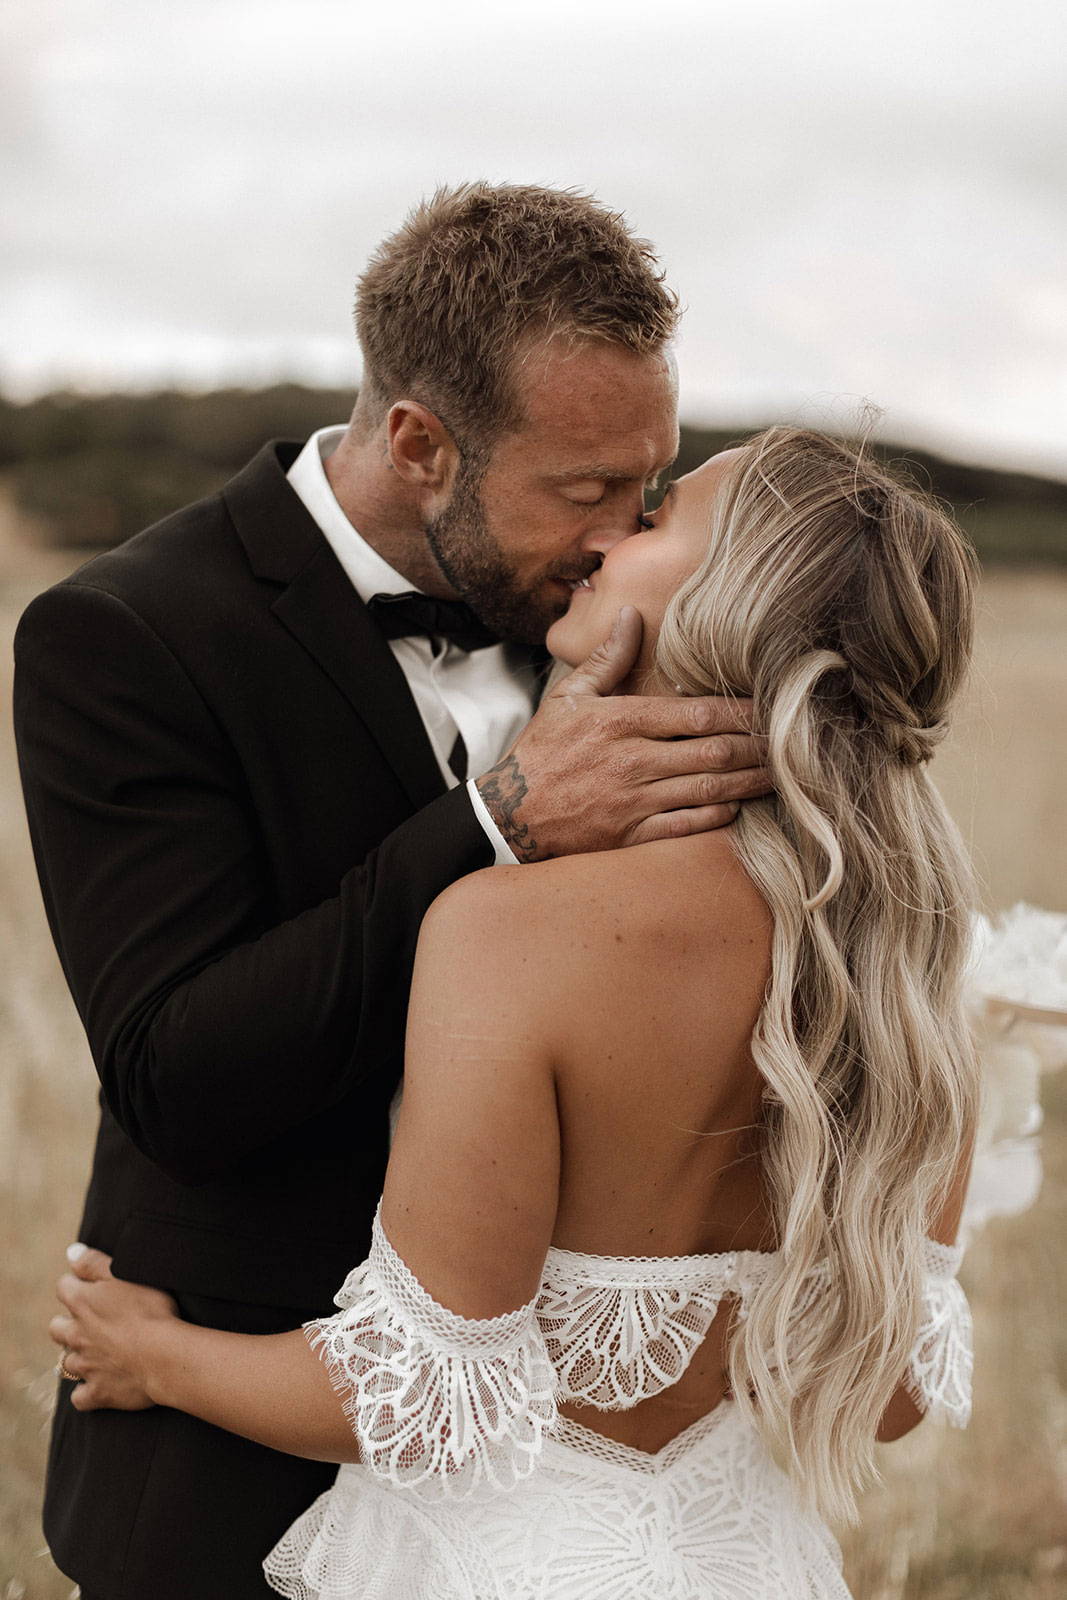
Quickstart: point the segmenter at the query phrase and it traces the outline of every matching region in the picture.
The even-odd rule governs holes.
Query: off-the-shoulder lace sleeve
[[[496,1489],[509,1487],[534,1469],[543,1432],[556,1419],[555,1378],[535,1315],[535,1301],[494,1319],[467,1319],[439,1305],[420,1284],[386,1238],[379,1215],[375,1217],[370,1254],[349,1276],[335,1298],[340,1314],[305,1325],[310,1343],[321,1353],[358,1439],[362,1463],[397,1486],[419,1486],[455,1497],[485,1483]]]
[[[956,1277],[963,1254],[962,1247],[941,1245],[929,1239],[924,1241],[926,1277],[923,1298],[923,1318],[910,1358],[906,1386],[914,1402],[929,1415],[944,1417],[956,1427],[965,1427],[970,1417],[973,1367],[972,1324],[967,1299]]]

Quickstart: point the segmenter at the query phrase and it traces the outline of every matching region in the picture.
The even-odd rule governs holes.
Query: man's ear
[[[432,411],[415,401],[406,399],[395,402],[387,415],[387,437],[391,463],[401,480],[415,491],[435,493],[450,490],[459,462],[459,452],[447,427]]]

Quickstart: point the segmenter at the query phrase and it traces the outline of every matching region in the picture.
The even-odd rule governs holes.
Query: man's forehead
[[[557,337],[534,346],[519,359],[513,375],[523,413],[529,422],[553,424],[572,414],[579,425],[594,427],[596,416],[606,408],[631,412],[636,422],[642,413],[658,412],[675,400],[677,386],[676,368],[670,348],[649,352],[636,352],[616,342],[602,339],[565,340]]]
[[[598,419],[600,425],[587,431],[526,426],[514,435],[514,459],[520,458],[534,468],[543,483],[562,486],[583,481],[595,481],[610,485],[648,481],[670,466],[678,452],[678,434],[673,416],[664,418],[660,427],[645,425],[625,430],[608,419]]]
[[[643,479],[669,464],[677,450],[676,396],[673,369],[663,355],[638,355],[618,346],[587,343],[569,358],[543,359],[520,380],[520,401],[523,417],[514,439],[521,452],[538,455],[546,475],[559,482],[589,477],[608,482]]]

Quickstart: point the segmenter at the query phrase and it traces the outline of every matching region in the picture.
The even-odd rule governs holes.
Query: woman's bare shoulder
[[[598,948],[645,940],[660,945],[675,939],[690,946],[695,938],[707,938],[712,950],[769,938],[771,915],[736,854],[727,828],[703,835],[521,865],[492,867],[459,880],[440,896],[428,914],[439,925],[444,921],[455,938],[502,939],[513,953],[520,949],[584,951],[588,957]]]

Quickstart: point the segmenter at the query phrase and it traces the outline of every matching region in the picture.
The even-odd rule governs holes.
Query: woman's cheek
[[[663,563],[651,558],[630,561],[622,583],[612,586],[615,613],[625,605],[631,605],[641,613],[646,625],[658,625],[665,609],[669,582]]]

